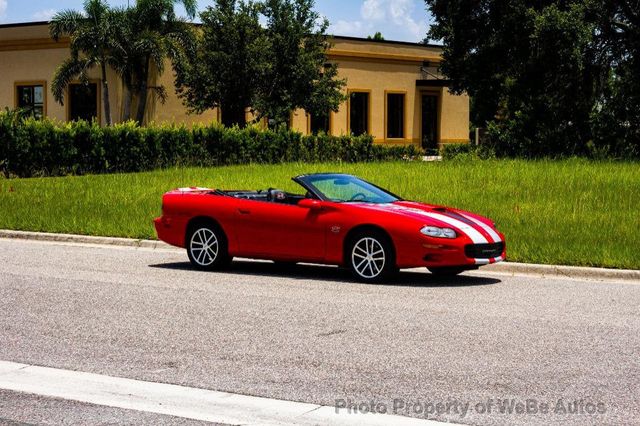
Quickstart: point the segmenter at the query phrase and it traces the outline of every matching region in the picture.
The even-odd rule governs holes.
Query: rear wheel
[[[457,267],[431,267],[427,268],[434,276],[441,277],[451,277],[456,276],[465,271],[469,268]]]
[[[384,233],[377,231],[363,231],[353,236],[348,246],[347,259],[347,263],[354,277],[359,280],[365,282],[383,282],[391,278],[393,274],[397,272],[395,264],[395,256],[392,243],[389,238]]]
[[[223,231],[213,223],[209,222],[200,222],[191,226],[187,236],[186,245],[188,256],[193,266],[198,269],[203,270],[213,270],[220,269],[229,265],[231,258],[228,254],[227,243],[227,238]]]

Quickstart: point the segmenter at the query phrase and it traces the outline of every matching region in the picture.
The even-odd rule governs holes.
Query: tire
[[[460,267],[432,267],[428,268],[432,275],[439,277],[452,277],[456,276],[465,271],[469,270],[468,268]]]
[[[199,270],[219,270],[228,266],[232,259],[228,253],[227,237],[219,226],[212,222],[206,221],[201,221],[195,223],[189,227],[186,240],[186,248],[189,259],[193,267]]]
[[[357,280],[363,282],[378,283],[388,281],[398,270],[395,264],[395,254],[392,242],[386,234],[380,231],[370,230],[359,232],[352,236],[349,241],[345,255],[345,262],[352,274]]]

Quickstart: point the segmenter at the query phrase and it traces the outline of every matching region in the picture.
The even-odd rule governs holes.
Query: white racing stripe
[[[190,192],[207,191],[211,191],[211,189],[202,187],[186,187],[184,188],[178,188],[177,191],[182,192]]]
[[[458,229],[468,236],[472,240],[474,244],[483,244],[488,243],[488,240],[478,231],[470,225],[459,220],[439,213],[423,212],[421,210],[421,213],[427,216],[438,220],[448,224]]]
[[[88,373],[0,361],[0,389],[8,390],[99,405],[226,424],[295,425],[420,425],[433,426],[446,424],[439,422],[388,414],[350,414],[343,410],[337,413],[335,407],[249,396],[174,385],[128,379]]]
[[[382,204],[377,207],[383,207],[391,210],[395,210],[417,214],[441,221],[458,229],[469,237],[474,244],[486,244],[490,241],[476,229],[467,223],[453,217],[438,213],[429,212],[411,207],[399,206],[392,204]],[[484,225],[470,218],[472,222],[484,229]],[[500,237],[492,230],[493,234],[489,233],[492,237],[495,233],[497,240],[495,241],[500,241]]]
[[[492,227],[488,226],[487,224],[479,220],[469,216],[462,214],[460,215],[471,221],[475,223],[481,227],[490,235],[493,240],[493,242],[498,242],[502,241],[502,240]]]
[[[377,207],[382,207],[386,209],[408,212],[436,219],[456,228],[468,236],[472,240],[474,244],[485,244],[490,242],[479,231],[472,226],[460,220],[443,214],[437,213],[429,212],[415,208],[403,206],[399,206],[392,204],[382,204]],[[478,223],[476,221],[472,220],[474,223]],[[499,242],[500,237],[497,237]]]

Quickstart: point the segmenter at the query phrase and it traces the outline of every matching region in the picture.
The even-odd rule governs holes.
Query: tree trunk
[[[139,96],[138,105],[136,116],[136,120],[141,126],[143,123],[146,110],[148,93],[148,83],[149,67],[150,61],[147,56],[144,63],[144,69],[141,76]]]
[[[131,110],[133,94],[132,87],[131,77],[126,75],[125,79],[124,84],[123,90],[124,88],[123,112],[122,117],[123,121],[129,121],[131,118]]]
[[[246,127],[246,116],[244,107],[234,106],[230,106],[226,107],[223,105],[221,109],[221,120],[222,124],[226,127],[231,127],[237,125],[241,128]]]
[[[105,117],[106,125],[111,127],[112,121],[110,105],[110,100],[108,83],[107,78],[106,66],[103,59],[101,66],[102,78],[102,84],[103,100]]]

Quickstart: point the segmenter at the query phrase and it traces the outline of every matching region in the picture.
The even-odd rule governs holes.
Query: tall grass
[[[507,237],[509,259],[514,261],[627,268],[640,268],[640,164],[575,160],[551,161],[489,160],[485,161],[456,161],[432,163],[404,162],[357,164],[311,164],[251,165],[214,168],[181,168],[143,173],[73,177],[0,180],[0,228],[143,238],[155,238],[151,220],[160,213],[161,195],[171,188],[196,185],[217,188],[236,188],[253,189],[275,187],[291,191],[299,190],[289,178],[298,174],[322,171],[353,173],[389,189],[405,198],[452,206],[473,211],[492,218]]]

